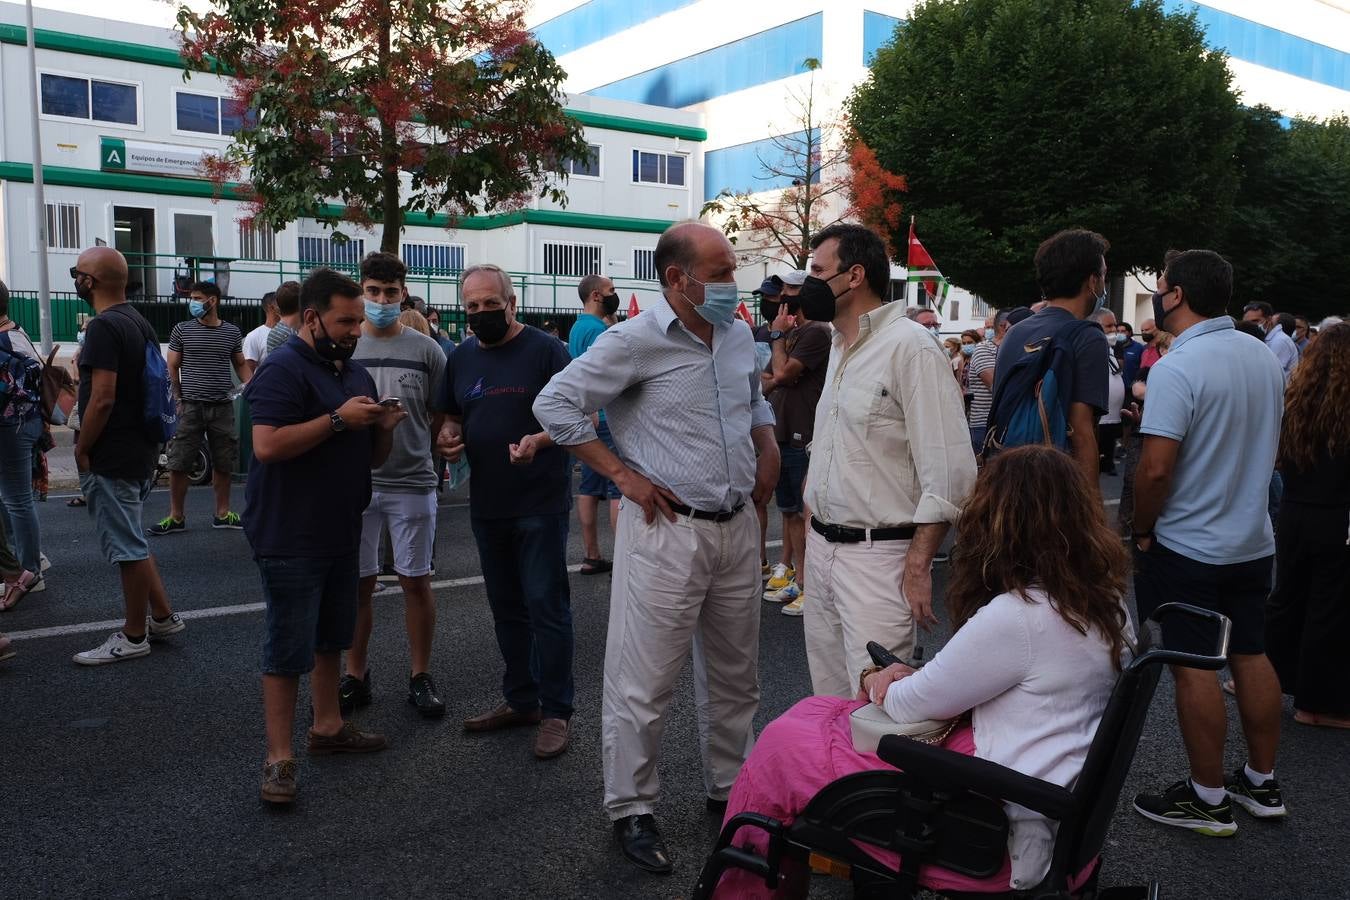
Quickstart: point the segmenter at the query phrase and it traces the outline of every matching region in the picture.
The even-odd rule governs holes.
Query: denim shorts
[[[80,474],[80,486],[103,551],[108,560],[113,563],[135,562],[148,559],[150,555],[149,546],[142,524],[143,503],[150,493],[154,483],[150,480],[118,479],[87,472]]]
[[[316,653],[335,653],[349,648],[352,642],[358,602],[358,555],[354,553],[338,558],[263,557],[257,558],[266,606],[262,667],[265,675],[298,676],[312,671]]]
[[[805,448],[795,448],[786,443],[779,443],[780,457],[780,476],[775,492],[776,505],[783,514],[798,514],[804,511],[803,490],[809,463],[809,456]]]
[[[577,493],[582,496],[603,497],[613,501],[619,500],[622,495],[615,485],[610,480],[591,469],[586,463],[580,462],[581,471],[579,487]],[[597,435],[604,443],[609,450],[617,455],[617,449],[606,421],[602,419],[597,428]]]

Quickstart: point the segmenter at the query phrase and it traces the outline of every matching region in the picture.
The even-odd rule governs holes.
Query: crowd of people
[[[1298,724],[1350,728],[1350,700],[1334,654],[1350,634],[1350,416],[1350,324],[1282,315],[1257,302],[1232,321],[1232,267],[1216,253],[1197,249],[1168,255],[1139,338],[1107,309],[1109,242],[1079,228],[1048,237],[1032,260],[1043,297],[943,343],[935,310],[886,302],[890,265],[884,242],[863,226],[835,224],[812,237],[809,268],[770,277],[759,287],[759,328],[737,320],[736,252],[717,229],[686,222],[664,232],[654,252],[663,299],[619,324],[613,281],[597,272],[577,285],[582,312],[564,340],[520,321],[511,275],[490,263],[468,267],[459,284],[470,335],[455,346],[438,327],[439,313],[408,293],[406,265],[393,253],[369,253],[356,279],[323,268],[264,297],[265,323],[246,335],[219,317],[220,292],[208,281],[193,286],[188,320],[173,328],[165,361],[151,326],[126,300],[127,260],[108,246],[85,250],[70,274],[92,310],[79,356],[77,460],[82,492],[106,557],[121,573],[125,624],[75,662],[92,666],[148,655],[151,641],[183,632],[150,550],[151,539],[184,532],[188,460],[206,440],[216,469],[213,529],[242,529],[255,557],[266,607],[261,669],[266,743],[260,797],[285,806],[299,794],[293,734],[301,675],[310,675],[309,755],[383,751],[387,739],[353,724],[352,712],[373,702],[372,605],[386,540],[405,603],[409,706],[428,719],[446,714],[433,672],[436,607],[431,583],[442,465],[468,460],[470,519],[502,661],[501,699],[461,724],[471,734],[530,725],[541,761],[567,751],[574,708],[573,629],[567,561],[575,460],[584,575],[612,574],[600,723],[605,811],[624,857],[644,871],[666,875],[674,866],[656,819],[662,737],[677,676],[691,654],[707,810],[719,816],[754,810],[789,819],[832,777],[886,765],[849,741],[849,716],[871,703],[897,723],[947,720],[942,744],[1065,786],[1074,781],[1137,627],[1161,604],[1179,600],[1221,612],[1233,622],[1229,660],[1246,748],[1242,764],[1226,772],[1224,694],[1211,673],[1173,668],[1189,774],[1134,798],[1134,810],[1158,823],[1223,837],[1237,832],[1234,804],[1260,819],[1286,815],[1276,771],[1283,694],[1293,695]],[[2,609],[43,587],[41,547],[28,463],[45,427],[37,350],[8,316],[8,294],[0,284],[0,358],[8,374],[0,415]],[[801,619],[812,694],[755,737],[762,602]],[[980,885],[953,873],[925,872],[928,885],[952,890],[1029,889],[1046,873],[1053,826],[1025,810],[1010,810],[1009,865]],[[927,667],[870,665],[869,640],[906,659],[937,618],[932,569],[950,534],[955,536],[944,609],[957,631]],[[141,516],[165,418],[176,421],[168,517],[146,529]],[[252,414],[252,451],[243,511],[230,508],[237,380]],[[1170,622],[1162,631],[1167,647],[1207,653],[1214,636]],[[1098,481],[1117,473],[1117,443],[1124,460],[1120,514],[1109,525]],[[771,500],[782,519],[782,552],[771,562],[765,540]],[[731,873],[718,889],[727,897],[768,890]],[[613,560],[601,552],[601,506],[615,531]],[[782,884],[776,896],[800,895],[801,877]],[[1126,608],[1132,555],[1135,607]]]

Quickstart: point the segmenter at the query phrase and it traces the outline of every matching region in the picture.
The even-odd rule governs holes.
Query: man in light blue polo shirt
[[[1211,672],[1174,666],[1179,721],[1192,774],[1157,794],[1140,793],[1134,800],[1135,809],[1149,819],[1214,837],[1236,833],[1232,801],[1260,819],[1286,814],[1274,774],[1281,708],[1280,685],[1264,651],[1264,606],[1271,587],[1274,541],[1267,509],[1267,487],[1276,456],[1283,402],[1283,376],[1278,362],[1256,339],[1236,331],[1225,312],[1232,293],[1232,267],[1212,251],[1194,250],[1170,255],[1153,301],[1157,329],[1176,333],[1170,352],[1151,368],[1142,425],[1143,444],[1135,481],[1135,592],[1141,622],[1163,603],[1179,601],[1221,612],[1232,621],[1229,654],[1249,760],[1225,780],[1223,765],[1227,717],[1219,686]],[[1212,655],[1216,635],[1194,620],[1171,616],[1163,622],[1163,644],[1169,649]]]

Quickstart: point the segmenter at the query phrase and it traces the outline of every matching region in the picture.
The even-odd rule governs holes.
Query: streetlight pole
[[[30,94],[33,171],[37,236],[39,313],[41,348],[44,357],[50,354],[52,347],[52,329],[48,258],[48,219],[44,189],[39,107],[39,91],[35,45],[35,31],[32,0],[26,0],[27,48],[30,73]]]

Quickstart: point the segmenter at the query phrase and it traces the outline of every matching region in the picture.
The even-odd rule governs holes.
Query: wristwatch
[[[347,424],[336,411],[330,413],[330,427],[333,432],[342,432],[346,430]]]
[[[784,336],[784,332],[780,330],[772,330],[769,335],[771,342],[776,341],[780,339]]]

